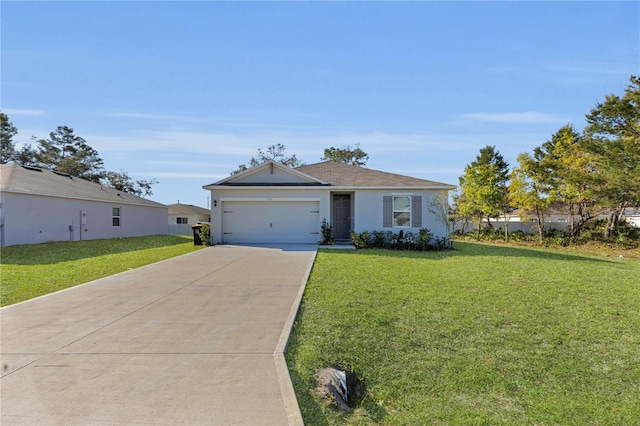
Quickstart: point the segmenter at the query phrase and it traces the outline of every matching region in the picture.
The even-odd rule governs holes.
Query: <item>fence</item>
[[[167,232],[171,235],[176,235],[191,236],[193,235],[192,226],[191,224],[169,224],[169,232]]]

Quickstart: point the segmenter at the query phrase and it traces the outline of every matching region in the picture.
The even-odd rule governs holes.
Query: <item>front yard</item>
[[[203,246],[194,246],[192,238],[168,235],[152,236],[68,242],[56,242],[41,244],[9,246],[0,250],[1,298],[0,306],[5,306],[104,277],[197,250]]]
[[[456,242],[456,251],[416,253],[369,250],[352,252],[320,251],[309,281],[287,353],[287,361],[306,425],[369,424],[415,425],[420,424],[548,424],[601,425],[637,423],[640,416],[640,264],[637,259],[600,258],[541,249],[505,247]],[[315,372],[328,364],[355,372],[364,383],[364,396],[351,403],[356,410],[346,414],[335,411],[313,393]]]

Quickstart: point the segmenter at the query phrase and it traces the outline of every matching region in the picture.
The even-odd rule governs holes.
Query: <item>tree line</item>
[[[24,145],[21,149],[16,149],[13,137],[19,132],[6,114],[0,112],[0,164],[13,163],[25,166],[37,167],[63,173],[114,188],[120,191],[143,197],[153,195],[152,187],[159,182],[155,179],[141,180],[132,180],[126,171],[107,171],[104,167],[104,163],[97,150],[88,145],[87,141],[81,137],[74,134],[73,128],[66,126],[58,126],[55,131],[49,132],[49,138],[36,139],[32,136],[32,143]]]
[[[587,224],[603,214],[608,215],[603,237],[609,238],[615,235],[621,215],[627,207],[640,207],[640,77],[632,75],[624,93],[620,96],[612,94],[606,96],[604,101],[597,103],[586,116],[586,125],[581,133],[571,124],[564,125],[546,141],[532,151],[519,154],[517,158],[518,164],[511,169],[495,146],[487,146],[481,149],[475,160],[468,164],[459,180],[458,192],[454,197],[453,216],[461,220],[477,220],[479,237],[483,224],[490,226],[490,219],[505,217],[517,209],[523,218],[531,218],[535,220],[540,241],[544,238],[544,221],[552,204],[563,206],[568,216],[568,232],[571,237],[578,236]],[[504,221],[505,240],[508,237],[508,221]]]

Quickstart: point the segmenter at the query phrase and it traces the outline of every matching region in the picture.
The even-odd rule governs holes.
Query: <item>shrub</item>
[[[332,228],[330,224],[325,220],[327,219],[323,219],[321,227],[321,232],[322,238],[321,245],[334,245],[335,243],[332,233]]]
[[[356,249],[375,248],[379,248],[395,250],[425,251],[446,249],[450,248],[449,241],[447,237],[434,238],[434,234],[428,228],[421,228],[417,235],[414,232],[401,230],[396,234],[391,231],[363,231],[361,234],[353,231],[350,233],[352,242]]]
[[[199,228],[197,232],[199,237],[202,244],[201,245],[207,246],[211,245],[210,234],[210,224],[203,223],[201,227]]]

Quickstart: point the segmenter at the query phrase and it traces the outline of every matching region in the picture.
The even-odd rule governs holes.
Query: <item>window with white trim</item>
[[[119,227],[121,222],[121,209],[118,207],[113,207],[112,210],[112,226],[115,227]]]
[[[412,201],[410,195],[393,195],[393,227],[411,227],[411,211]]]
[[[176,223],[179,224],[188,224],[188,217],[177,217],[176,219]]]

